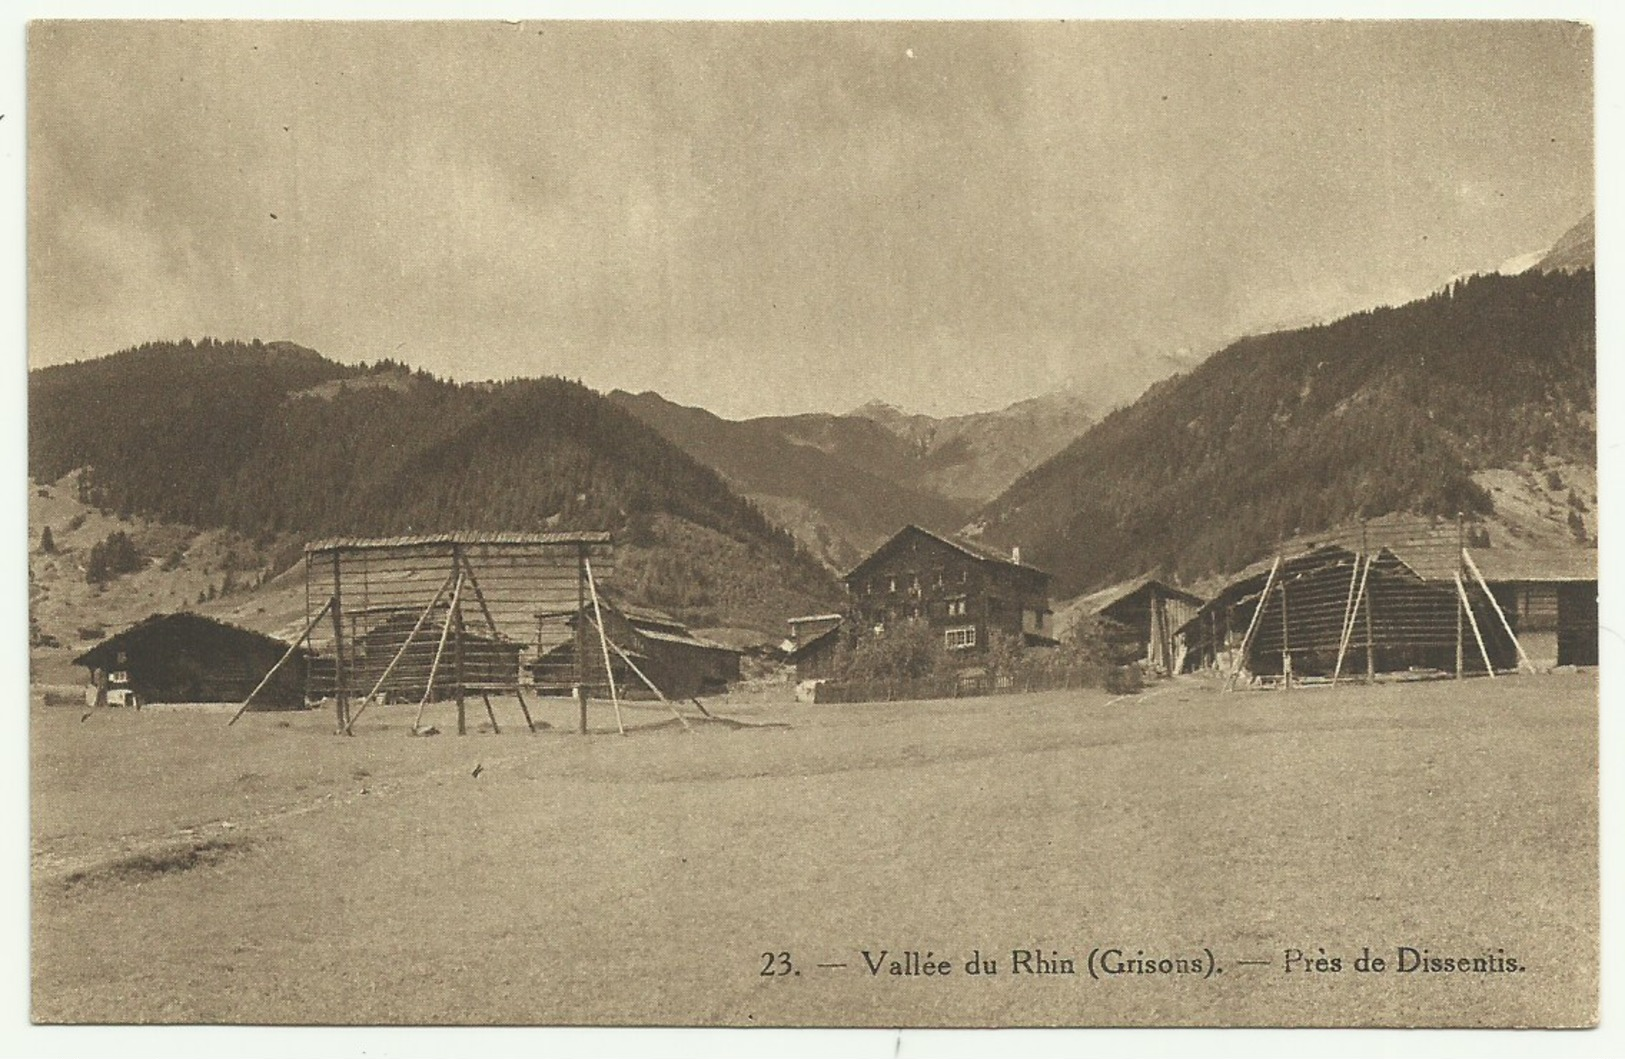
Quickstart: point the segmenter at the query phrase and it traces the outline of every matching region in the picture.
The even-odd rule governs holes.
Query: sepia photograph
[[[1598,1026],[1601,1009],[1599,586],[1596,30],[1572,19],[743,20],[41,19],[26,23],[26,112],[2,120],[26,145],[26,224],[27,1018],[37,1026],[694,1027],[926,1029],[1196,1027],[1578,1029]]]

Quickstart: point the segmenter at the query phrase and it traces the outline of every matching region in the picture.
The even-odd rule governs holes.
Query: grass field
[[[370,709],[350,739],[332,736],[328,714],[252,714],[228,730],[224,713],[98,711],[35,702],[32,715],[33,1007],[36,1021],[760,1025],[1578,1025],[1594,1020],[1598,969],[1596,676],[1582,674],[1226,696],[1201,683],[1163,684],[1136,698],[1072,692],[928,703],[820,707],[751,700],[712,707],[753,727],[664,725],[586,739],[570,735],[567,703],[544,710],[556,730],[526,735],[510,703],[497,705],[503,733],[409,738],[410,707]],[[1359,973],[1351,964],[1364,945],[1393,962],[1400,945],[1450,957],[1505,953],[1527,969],[1516,973]],[[1202,961],[1210,948],[1220,973],[1089,976],[1091,949]],[[862,953],[916,951],[953,961],[949,976],[869,974]],[[1015,948],[1073,961],[1077,974],[1010,974]],[[1344,960],[1340,972],[1284,970],[1287,949]],[[964,974],[972,950],[998,960],[997,976]]]

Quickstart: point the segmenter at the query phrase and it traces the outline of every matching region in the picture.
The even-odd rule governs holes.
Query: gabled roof
[[[190,611],[155,613],[108,637],[73,660],[74,665],[92,667],[97,665],[96,657],[165,626],[176,626],[179,630],[189,626],[194,630],[227,631],[234,634],[259,640],[286,650],[289,643],[275,637]]]
[[[817,635],[787,651],[787,657],[790,662],[794,662],[811,651],[814,647],[825,643],[840,632],[842,626],[833,626],[822,631]]]
[[[1031,565],[1014,562],[1010,555],[993,550],[984,545],[961,538],[945,536],[923,528],[915,524],[908,524],[872,552],[841,579],[849,582],[874,560],[886,552],[898,541],[911,533],[923,535],[978,561],[1031,572],[1049,578],[1049,573]]]
[[[1486,548],[1468,550],[1486,582],[1495,583],[1520,582],[1583,582],[1598,580],[1598,553],[1591,549],[1532,549]]]
[[[1207,601],[1189,592],[1170,585],[1159,579],[1148,575],[1122,582],[1097,591],[1079,600],[1079,607],[1082,613],[1097,614],[1149,588],[1156,587],[1165,595],[1177,598],[1199,608]]]
[[[734,653],[743,653],[740,649],[694,634],[687,626],[670,615],[653,608],[623,604],[601,593],[599,600],[601,609],[619,614],[639,635],[648,639]],[[550,620],[573,629],[580,613],[575,608],[540,611],[536,616],[544,621]],[[590,599],[585,608],[591,621],[592,604]]]

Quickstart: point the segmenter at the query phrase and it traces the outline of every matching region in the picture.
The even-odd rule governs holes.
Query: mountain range
[[[618,534],[617,587],[627,599],[670,609],[699,626],[736,622],[772,633],[788,613],[829,607],[839,594],[826,569],[718,476],[609,400],[571,381],[550,378],[458,385],[388,362],[366,367],[340,365],[299,346],[207,340],[139,346],[102,358],[29,373],[29,468],[35,483],[54,483],[75,472],[79,495],[89,506],[121,517],[201,530],[230,530],[256,543],[273,574],[296,558],[300,541],[333,534],[386,535],[465,529],[607,529]]]
[[[1592,220],[1588,215],[1525,272],[1465,277],[1418,301],[1240,339],[1205,359],[1166,355],[992,412],[936,418],[872,402],[844,414],[814,413],[733,421],[647,393],[599,393],[557,378],[455,384],[393,362],[344,366],[296,344],[207,340],[147,344],[93,360],[29,373],[29,470],[65,547],[38,574],[72,578],[91,538],[120,523],[141,527],[154,580],[160,558],[185,585],[147,584],[148,596],[187,599],[225,571],[253,567],[262,581],[290,568],[307,537],[471,529],[610,528],[620,540],[619,589],[629,601],[664,607],[698,627],[741,626],[770,637],[788,615],[839,606],[838,574],[906,523],[981,536],[1055,573],[1057,599],[1144,572],[1190,581],[1251,562],[1276,539],[1383,512],[1468,513],[1504,544],[1589,541],[1595,535],[1595,306]]]

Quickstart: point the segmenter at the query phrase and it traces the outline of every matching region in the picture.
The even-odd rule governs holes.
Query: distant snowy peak
[[[1508,276],[1521,274],[1537,266],[1545,257],[1549,253],[1549,249],[1541,249],[1517,255],[1508,259],[1500,264],[1494,271],[1499,274]]]

